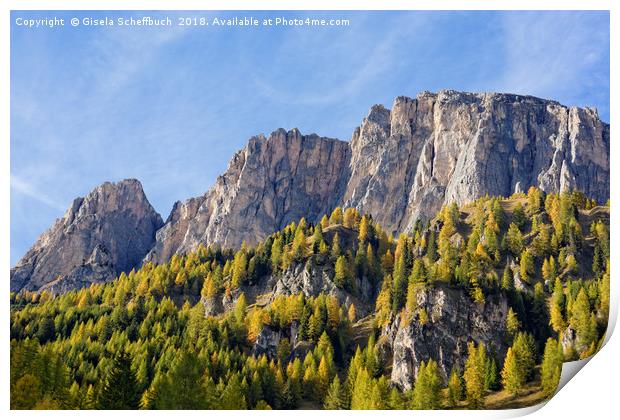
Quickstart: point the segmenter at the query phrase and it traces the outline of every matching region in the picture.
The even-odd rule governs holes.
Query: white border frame
[[[0,224],[0,269],[4,276],[4,288],[8,292],[10,261],[10,120],[9,116],[10,104],[10,24],[10,10],[408,10],[610,10],[610,89],[610,122],[611,126],[617,111],[618,86],[617,82],[618,68],[618,30],[620,22],[617,15],[620,2],[608,0],[573,1],[563,0],[438,0],[430,1],[384,0],[380,1],[358,0],[288,0],[218,0],[202,1],[180,0],[176,1],[158,0],[4,0],[1,7],[4,21],[0,31],[0,44],[2,61],[0,91],[4,100],[0,120],[2,135],[0,158],[0,195],[3,205],[0,209],[2,220]],[[620,284],[616,276],[618,270],[617,263],[612,263],[612,271],[610,323],[605,347],[589,361],[578,363],[582,367],[587,362],[589,367],[579,374],[579,379],[571,381],[539,411],[545,404],[519,410],[488,411],[388,412],[328,412],[327,416],[343,418],[353,416],[360,418],[393,417],[404,418],[444,418],[448,416],[462,418],[499,418],[519,416],[534,412],[533,418],[607,418],[616,411],[617,383],[620,379],[620,341],[612,333],[617,319]],[[9,312],[6,307],[1,316],[2,365],[8,371],[0,378],[2,407],[9,411]],[[244,418],[249,415],[260,418],[285,418],[292,414],[284,411],[265,412],[255,411],[251,413],[245,411],[210,413],[185,411],[178,414],[185,417],[224,416],[235,418]],[[67,416],[105,418],[112,414],[104,411],[61,412],[11,412],[10,416],[17,418],[27,417],[53,419]],[[612,135],[610,160],[611,170],[611,197],[619,197],[618,171],[613,169],[620,160],[620,153]],[[616,218],[611,217],[611,261],[620,262],[620,236]],[[166,418],[172,413],[146,411],[131,413],[135,417]],[[317,411],[297,411],[296,417],[310,419],[317,415]],[[580,369],[564,366],[563,379]],[[8,293],[4,301],[8,306]]]

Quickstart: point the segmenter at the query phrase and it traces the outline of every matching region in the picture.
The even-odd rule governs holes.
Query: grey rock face
[[[217,295],[210,298],[201,297],[200,301],[205,309],[205,316],[214,316],[220,313],[224,312],[223,301],[223,295]]]
[[[365,278],[358,278],[354,279],[357,292],[357,297],[342,289],[337,287],[333,280],[334,274],[331,266],[325,266],[317,263],[312,257],[304,266],[300,264],[291,266],[283,273],[275,277],[275,286],[271,291],[273,298],[282,295],[288,296],[302,293],[306,296],[317,296],[322,293],[331,296],[335,296],[341,304],[348,306],[354,304],[358,312],[358,316],[365,316],[373,309],[372,304],[372,299],[374,296],[374,291],[369,280]]]
[[[268,358],[272,359],[276,357],[277,353],[277,348],[282,336],[281,332],[275,330],[268,326],[265,326],[258,335],[253,347],[252,352],[254,356],[259,356],[263,354],[267,355]]]
[[[248,145],[233,157],[226,172],[205,195],[175,205],[165,225],[157,234],[157,242],[147,259],[157,262],[167,261],[175,252],[184,253],[201,243],[237,247],[244,241],[253,244],[292,221],[305,217],[311,223],[337,206],[354,207],[364,213],[369,213],[390,233],[409,232],[417,219],[428,220],[446,203],[464,204],[486,194],[504,196],[536,186],[548,192],[578,189],[601,202],[609,199],[609,126],[600,120],[595,110],[565,107],[556,102],[532,97],[506,94],[441,91],[437,94],[425,92],[415,98],[397,97],[390,111],[379,105],[373,106],[348,143],[313,135],[303,136],[296,130],[288,132],[280,129],[267,138],[260,136],[250,139]]]
[[[313,263],[311,259],[304,265],[299,264],[289,267],[282,275],[278,277],[273,293],[275,295],[290,295],[303,293],[307,296],[316,296],[320,293],[333,294],[344,299],[344,292],[337,288],[336,284],[332,281],[333,273],[331,269],[329,271]]]
[[[307,354],[307,342],[298,342],[298,333],[299,325],[294,321],[289,327],[284,330],[278,330],[266,325],[258,335],[252,349],[252,354],[257,357],[264,354],[271,359],[275,358],[278,350],[278,346],[282,340],[287,339],[291,350],[295,351],[295,348],[298,355],[305,351]]]
[[[383,331],[382,335],[391,346],[393,356],[391,381],[400,388],[406,390],[411,388],[421,363],[432,359],[437,362],[441,376],[446,383],[453,367],[456,363],[462,370],[467,357],[467,342],[484,343],[488,349],[493,348],[501,363],[507,350],[505,343],[505,323],[508,307],[506,297],[501,294],[487,296],[484,304],[475,304],[463,289],[451,289],[440,284],[428,289],[420,289],[417,294],[417,309],[426,311],[429,320],[423,325],[416,314],[404,324],[398,315]]]
[[[156,231],[162,226],[163,222],[147,200],[139,181],[130,179],[115,183],[106,182],[93,190],[85,198],[76,198],[63,217],[57,220],[51,228],[42,234],[35,244],[11,271],[11,291],[28,290],[49,290],[56,293],[111,280],[123,271],[129,271],[140,264],[145,255],[153,245]]]
[[[274,132],[267,139],[262,135],[249,140],[248,145],[233,157],[225,174],[218,178],[213,188],[203,196],[175,205],[165,225],[157,234],[157,243],[147,257],[149,261],[160,262],[166,261],[175,253],[184,253],[193,249],[200,243],[219,244],[228,247],[239,247],[244,240],[250,245],[302,217],[312,222],[336,206],[346,186],[348,164],[350,159],[350,151],[348,143],[315,135],[303,136],[297,129],[287,132],[281,129]]]
[[[576,333],[574,329],[569,326],[565,330],[561,335],[561,343],[563,351],[565,355],[569,354],[573,351],[581,351],[586,350],[582,347],[576,350]]]

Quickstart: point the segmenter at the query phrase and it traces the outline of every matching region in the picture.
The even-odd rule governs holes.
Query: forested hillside
[[[500,408],[528,405],[549,397],[557,388],[562,362],[591,355],[600,347],[606,330],[609,310],[609,203],[601,205],[579,193],[546,194],[534,188],[510,197],[485,197],[460,208],[446,205],[428,224],[416,223],[410,234],[392,238],[370,215],[337,208],[314,226],[301,219],[254,246],[231,250],[203,246],[160,265],[149,263],[110,282],[58,295],[24,291],[11,294],[11,407],[15,409],[45,408],[224,409],[291,409],[295,408],[372,409]]]

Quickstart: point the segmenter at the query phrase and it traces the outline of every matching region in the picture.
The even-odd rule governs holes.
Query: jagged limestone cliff
[[[601,202],[609,198],[609,125],[600,120],[595,110],[562,106],[557,102],[526,96],[493,93],[481,94],[442,91],[437,94],[424,92],[415,98],[397,97],[391,110],[375,105],[354,133],[350,143],[316,136],[303,136],[296,130],[286,132],[281,129],[267,137],[255,137],[233,157],[226,172],[204,196],[176,204],[165,225],[157,234],[157,243],[147,259],[157,262],[167,261],[175,252],[184,253],[202,243],[216,243],[228,247],[238,247],[243,241],[252,244],[302,216],[312,222],[337,206],[354,207],[363,213],[370,214],[391,233],[409,232],[417,219],[427,220],[448,202],[466,203],[486,194],[504,196],[536,186],[548,192],[577,189]]]
[[[391,112],[377,105],[354,133],[352,143],[351,175],[342,203],[372,214],[385,227],[396,232],[407,232],[418,219],[428,219],[447,203],[463,204],[485,195],[504,196],[536,186],[549,193],[577,189],[601,202],[609,198],[609,126],[601,121],[595,110],[565,107],[556,102],[525,96],[502,94],[475,94],[450,91],[436,93],[422,93],[414,99],[403,97],[396,98]]]
[[[302,216],[313,223],[337,206],[357,208],[361,213],[369,214],[389,232],[394,234],[410,232],[417,219],[428,220],[447,202],[465,203],[484,195],[506,196],[534,185],[549,193],[576,189],[601,202],[609,199],[609,125],[601,121],[595,110],[563,106],[557,102],[526,96],[489,93],[480,94],[443,91],[436,94],[425,92],[415,98],[397,97],[391,110],[375,105],[348,142],[280,129],[270,135],[253,137],[232,159],[227,170],[203,196],[176,203],[163,226],[136,181],[104,185],[83,200],[79,198],[65,216],[46,232],[11,272],[11,290],[39,289],[47,285],[54,290],[79,287],[113,278],[115,274],[139,266],[143,259],[161,264],[177,253],[186,253],[201,244],[216,244],[237,249],[245,240],[250,246]]]

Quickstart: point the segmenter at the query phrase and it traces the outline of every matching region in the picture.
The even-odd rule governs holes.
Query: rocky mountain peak
[[[147,257],[148,261],[165,262],[175,253],[185,253],[202,243],[217,244],[229,247],[237,247],[245,240],[250,245],[282,228],[292,220],[298,220],[302,217],[312,221],[334,208],[342,195],[348,175],[347,167],[350,160],[350,151],[348,143],[315,135],[303,135],[296,129],[290,130],[278,129],[266,137],[262,135],[251,138],[243,149],[236,153],[230,162],[227,170],[204,196],[190,199],[174,208],[164,227],[157,234],[157,243]]]
[[[54,292],[63,291],[86,286],[94,282],[101,282],[111,280],[123,271],[128,271],[139,265],[144,256],[153,245],[156,231],[162,226],[163,222],[148,201],[139,181],[131,178],[117,183],[107,182],[97,187],[84,197],[75,199],[62,218],[57,220],[51,228],[42,234],[35,244],[11,271],[11,291],[48,289]]]
[[[250,139],[246,147],[235,154],[226,172],[204,196],[192,199],[174,208],[149,258],[162,263],[176,252],[186,252],[201,243],[214,243],[235,248],[243,242],[254,243],[272,232],[301,217],[313,223],[337,206],[357,208],[361,212],[370,214],[389,231],[395,234],[409,231],[417,219],[427,220],[445,204],[455,201],[460,205],[486,194],[504,196],[536,186],[548,192],[577,189],[602,202],[609,197],[609,126],[600,120],[596,112],[587,108],[570,108],[553,101],[528,96],[493,93],[473,93],[443,90],[436,93],[422,92],[414,98],[398,96],[391,109],[374,104],[348,143],[315,135],[304,136],[297,130],[278,129],[269,136],[260,135]]]
[[[609,126],[600,120],[595,110],[563,106],[557,102],[529,96],[493,93],[472,93],[444,90],[437,93],[423,92],[414,98],[397,97],[391,110],[375,107],[354,134],[351,143],[350,178],[342,201],[344,206],[355,207],[366,213],[372,213],[380,223],[394,233],[407,232],[418,219],[426,220],[438,211],[442,205],[452,202],[463,204],[486,194],[504,196],[536,186],[548,192],[577,189],[602,202],[609,197]]]
[[[378,125],[389,131],[390,123],[390,110],[386,109],[382,104],[377,104],[372,106],[367,117],[364,119],[364,123],[373,123]]]
[[[610,126],[600,120],[595,109],[564,106],[557,102],[529,96],[494,93],[473,93],[443,90],[436,93],[422,92],[414,98],[398,96],[390,109],[375,104],[354,132],[350,142],[280,128],[270,134],[252,137],[231,159],[227,169],[204,195],[176,203],[151,248],[150,228],[160,226],[137,180],[127,180],[117,184],[104,183],[86,197],[75,201],[62,220],[43,236],[12,272],[12,291],[29,284],[32,275],[37,280],[28,287],[39,288],[52,276],[61,275],[89,258],[95,244],[90,240],[100,234],[102,238],[117,230],[113,226],[139,225],[138,220],[146,219],[137,240],[121,229],[111,244],[101,239],[111,254],[116,247],[131,254],[114,262],[118,268],[131,267],[135,256],[148,253],[145,260],[163,263],[177,253],[186,253],[201,244],[218,244],[225,247],[239,247],[244,240],[251,245],[302,217],[313,224],[336,207],[353,207],[362,213],[369,214],[391,234],[409,233],[417,220],[426,221],[448,203],[464,204],[485,195],[508,196],[535,186],[547,192],[579,190],[600,202],[609,199],[609,166]],[[38,274],[34,271],[42,248],[55,241],[58,229],[84,229],[85,244],[76,247],[82,251],[65,251],[70,256]]]

